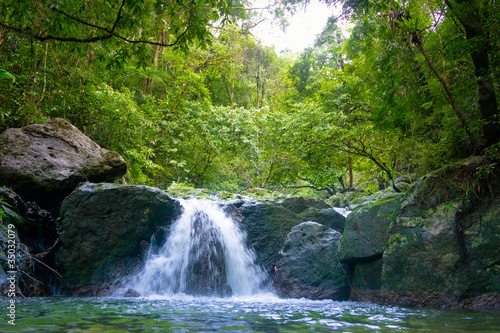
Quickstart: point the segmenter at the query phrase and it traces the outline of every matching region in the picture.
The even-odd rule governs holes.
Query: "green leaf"
[[[0,79],[5,79],[3,78],[9,79],[13,79],[11,80],[15,81],[15,76],[12,74],[4,70],[5,69],[0,69]]]

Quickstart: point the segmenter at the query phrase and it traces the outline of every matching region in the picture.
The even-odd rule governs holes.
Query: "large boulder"
[[[57,229],[62,245],[59,255],[60,262],[70,289],[83,286],[98,286],[112,282],[124,276],[136,267],[143,258],[144,252],[156,228],[167,227],[182,211],[179,202],[161,190],[145,186],[132,186],[88,183],[78,188],[63,201],[61,209],[61,219],[58,223]]]
[[[489,293],[500,293],[500,196],[497,189],[500,185],[500,172],[495,169],[496,164],[483,157],[476,157],[463,162],[439,170],[420,179],[404,198],[391,226],[383,258],[382,283],[384,289],[401,294],[405,294],[410,303],[417,306],[455,306],[465,299]],[[495,306],[500,308],[500,296]]]
[[[320,223],[341,233],[343,232],[346,218],[335,210],[323,200],[301,197],[293,197],[282,200],[281,204],[283,207],[293,212],[307,221],[312,221]]]
[[[500,186],[500,173],[495,162],[486,157],[475,157],[462,162],[446,167],[423,177],[414,184],[405,195],[380,207],[368,206],[353,213],[357,222],[352,226],[348,220],[344,237],[352,239],[341,246],[343,259],[354,266],[353,289],[350,297],[354,300],[370,301],[385,304],[394,304],[408,306],[420,306],[500,309],[500,196],[497,190]],[[377,219],[382,231],[375,232],[373,212],[378,210],[387,218]],[[367,229],[357,232],[361,240],[349,235],[354,227]],[[370,232],[374,235],[372,241],[369,236]]]
[[[397,205],[399,200],[400,194],[398,196],[380,200],[365,206],[358,208],[347,216],[342,242],[340,248],[340,258],[343,262],[354,263],[360,263],[375,260],[381,258],[384,252],[389,227]]]
[[[26,201],[34,201],[43,206],[50,206],[62,201],[79,183],[87,181],[96,182],[112,181],[121,177],[126,173],[127,169],[126,163],[119,154],[102,148],[82,133],[67,121],[59,117],[42,124],[35,124],[21,128],[11,128],[0,134],[0,185],[11,187],[17,193]]]
[[[247,246],[256,250],[256,262],[263,267],[270,277],[271,276],[279,254],[285,242],[287,236],[295,225],[308,221],[314,221],[341,232],[344,227],[345,217],[326,204],[322,200],[318,200],[303,198],[292,198],[282,201],[269,201],[265,202],[257,201],[239,200],[226,205],[226,211],[240,222],[247,235]]]
[[[197,295],[221,295],[226,296],[231,294],[231,289],[227,283],[226,266],[224,247],[220,239],[220,235],[212,220],[203,212],[197,212],[194,217],[192,227],[193,246],[190,251],[188,256],[190,259],[187,265],[186,288],[186,293]]]
[[[344,300],[348,298],[350,290],[348,276],[338,259],[339,249],[342,234],[330,228],[315,222],[305,222],[293,227],[288,236],[276,264],[273,284],[279,296],[284,297],[296,298]]]

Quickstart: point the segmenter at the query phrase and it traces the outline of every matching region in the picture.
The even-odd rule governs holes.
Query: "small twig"
[[[62,280],[64,278],[55,270],[38,259],[37,258],[22,250],[19,251],[23,252],[26,255],[30,257],[32,259],[36,260],[36,261],[44,266],[50,270],[54,273],[58,275]],[[27,274],[24,272],[23,272],[23,273]],[[56,242],[57,244],[57,241]]]
[[[48,254],[52,251],[59,242],[59,237],[52,246],[44,252],[33,255],[33,257],[42,259]]]
[[[24,274],[34,281],[38,283],[43,285],[44,284],[40,281],[32,277],[27,273],[23,271],[19,271]],[[24,280],[23,281],[24,283]]]

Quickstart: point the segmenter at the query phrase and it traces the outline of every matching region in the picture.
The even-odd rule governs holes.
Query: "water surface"
[[[334,331],[345,332],[500,332],[500,312],[471,312],[451,310],[427,310],[386,307],[365,303],[279,299],[271,295],[262,295],[246,298],[217,298],[177,295],[177,296],[157,298],[81,298],[59,297],[24,299],[16,307],[16,326],[8,325],[5,315],[0,325],[0,332],[290,332],[303,331],[326,332]],[[7,305],[5,299],[1,301],[2,309]]]

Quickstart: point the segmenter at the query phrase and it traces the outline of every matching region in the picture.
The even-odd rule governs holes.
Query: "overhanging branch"
[[[172,47],[179,43],[182,38],[189,30],[192,24],[192,11],[191,11],[188,23],[186,29],[178,36],[174,42],[167,44],[166,43],[154,42],[147,40],[135,40],[129,39],[115,32],[116,26],[122,17],[121,14],[126,1],[123,0],[111,29],[104,27],[85,21],[67,13],[54,7],[50,10],[65,16],[74,21],[106,33],[102,35],[86,38],[66,37],[50,35],[36,34],[28,27],[18,27],[10,25],[0,20],[0,26],[13,31],[32,38],[39,41],[45,41],[52,40],[66,42],[87,43],[105,40],[109,39],[113,37],[123,40],[127,43],[136,44],[147,44],[165,47]]]

